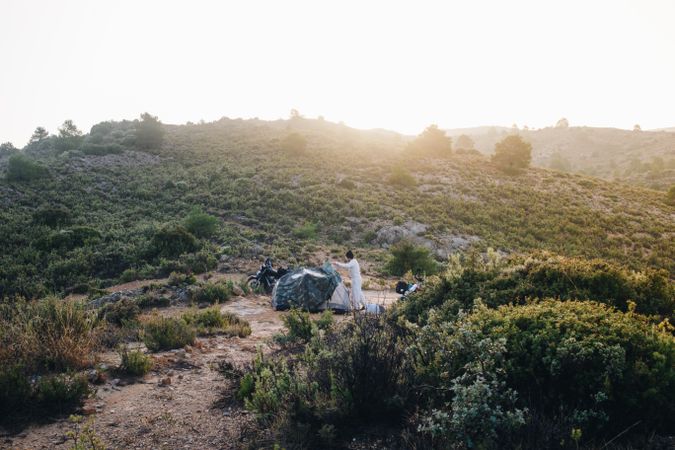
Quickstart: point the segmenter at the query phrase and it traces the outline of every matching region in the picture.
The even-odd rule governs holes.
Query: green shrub
[[[301,239],[311,240],[316,239],[317,235],[318,225],[314,223],[310,222],[305,222],[301,225],[296,226],[293,230],[293,234],[296,238]]]
[[[59,374],[40,377],[36,383],[34,397],[40,408],[45,412],[57,412],[62,413],[71,408],[79,404],[89,393],[89,386],[85,375],[77,375]]]
[[[529,167],[531,160],[532,145],[528,142],[518,135],[509,135],[495,145],[495,152],[492,157],[492,162],[500,169],[506,173],[511,174],[517,174]]]
[[[171,272],[167,283],[171,286],[191,285],[196,283],[196,277],[189,273]]]
[[[221,312],[219,307],[214,307],[199,311],[194,311],[188,312],[183,315],[183,319],[190,325],[195,328],[198,335],[209,335],[221,333],[231,336],[245,337],[251,334],[251,329],[248,322],[229,312]]]
[[[96,155],[101,156],[111,154],[120,154],[124,152],[124,147],[116,143],[97,144],[89,142],[85,142],[78,148],[82,153],[86,155]]]
[[[134,299],[125,297],[116,302],[106,304],[99,310],[99,316],[111,323],[120,326],[126,323],[130,323],[136,320],[140,314],[140,308],[138,304]]]
[[[212,236],[217,232],[219,219],[204,212],[198,208],[194,208],[186,218],[184,222],[184,225],[187,230],[195,236],[199,238],[208,238]]]
[[[238,389],[235,397],[241,401],[251,398],[255,388],[255,379],[252,373],[246,373],[241,377]]]
[[[503,306],[498,309],[479,308],[465,319],[467,328],[478,334],[477,339],[503,340],[505,344],[504,362],[505,378],[508,387],[514,389],[528,408],[552,419],[564,417],[571,427],[583,429],[584,437],[612,437],[639,421],[639,426],[633,433],[672,432],[672,424],[668,421],[675,413],[675,339],[671,334],[658,331],[642,317],[632,312],[624,313],[594,302],[564,302],[547,300],[538,303],[519,306]]]
[[[277,341],[281,343],[290,342],[308,342],[316,332],[316,326],[311,319],[309,313],[296,309],[291,309],[288,313],[282,316],[282,320],[285,328],[287,329],[287,334],[277,337]]]
[[[154,352],[179,348],[193,344],[195,339],[195,330],[191,327],[182,319],[159,317],[157,316],[150,319],[144,326],[143,340],[146,346],[149,350]]]
[[[152,257],[161,257],[174,258],[179,256],[184,253],[195,252],[198,248],[198,242],[194,235],[193,235],[182,226],[178,225],[167,225],[157,230],[152,239],[149,248],[149,255]]]
[[[410,174],[407,170],[401,167],[394,167],[388,179],[389,184],[398,187],[414,187],[417,183],[415,177]]]
[[[77,370],[91,365],[92,353],[95,343],[93,332],[96,316],[86,309],[83,303],[59,299],[51,297],[44,300],[28,302],[23,300],[18,300],[11,302],[0,302],[0,366],[21,364],[30,372]]]
[[[145,354],[140,350],[130,350],[125,346],[121,346],[119,350],[121,361],[119,368],[121,371],[129,375],[136,376],[142,376],[148,373],[152,368],[153,364],[153,360],[151,356]]]
[[[386,271],[393,275],[401,276],[409,271],[415,274],[425,274],[430,275],[435,274],[438,270],[438,265],[427,248],[415,246],[412,242],[405,240],[400,241],[391,248],[391,256],[386,266]]]
[[[321,315],[319,319],[314,321],[318,329],[326,331],[331,329],[334,325],[334,321],[333,312],[330,310],[325,310]]]
[[[675,206],[675,185],[672,185],[666,194],[665,197],[666,204],[670,205],[671,206]]]
[[[123,271],[119,278],[122,283],[125,283],[137,280],[142,279],[142,277],[139,270],[135,268],[128,268]]]
[[[36,210],[33,214],[33,221],[35,224],[46,225],[52,228],[69,223],[72,219],[72,215],[69,209],[64,207],[53,207],[46,207]]]
[[[11,181],[29,181],[44,178],[48,173],[46,168],[29,157],[23,154],[15,154],[10,157],[8,161],[6,177]]]
[[[266,359],[259,353],[250,370],[240,381],[238,396],[244,398],[247,407],[255,412],[265,425],[280,433],[283,440],[313,449],[322,444],[319,430],[332,426],[336,430],[351,430],[355,424],[385,423],[397,426],[409,412],[407,402],[411,399],[412,371],[406,360],[407,339],[398,328],[377,317],[357,316],[354,321],[346,322],[344,326],[312,339],[302,355],[290,363],[284,360]],[[302,323],[301,328],[307,333],[309,319],[298,313]]]
[[[200,252],[181,255],[179,259],[182,266],[181,269],[185,272],[197,273],[198,274],[207,272],[216,268],[217,266],[217,259],[211,252],[207,251],[198,251]]]
[[[424,289],[407,299],[400,309],[409,320],[424,322],[428,311],[432,308],[442,308],[448,318],[454,317],[460,309],[470,309],[475,299],[479,298],[489,306],[494,307],[513,302],[524,303],[527,299],[552,297],[562,300],[596,300],[627,311],[630,300],[636,303],[636,311],[643,314],[672,318],[675,305],[675,288],[665,272],[649,269],[642,272],[629,271],[622,267],[599,259],[589,260],[562,257],[542,252],[529,255],[513,256],[506,260],[482,262],[472,257],[463,262],[457,261],[451,263],[447,271],[439,278],[435,277],[425,280]]]
[[[138,297],[136,300],[137,305],[142,309],[166,307],[170,306],[171,300],[167,297],[160,294],[154,291],[149,291],[144,294]]]
[[[13,413],[23,408],[30,402],[30,398],[32,391],[31,384],[23,366],[16,362],[12,363],[5,361],[0,366],[0,422],[2,422],[2,418],[7,418]]]
[[[229,281],[225,283],[211,283],[209,282],[198,285],[195,289],[190,292],[190,301],[193,303],[222,303],[230,299],[233,294],[233,283]]]

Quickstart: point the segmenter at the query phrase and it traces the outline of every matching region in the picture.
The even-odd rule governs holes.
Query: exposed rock
[[[244,296],[244,292],[242,288],[239,286],[235,284],[233,287],[233,294],[236,296]]]
[[[110,303],[114,303],[118,302],[124,298],[135,297],[140,296],[143,292],[143,288],[139,288],[139,289],[120,291],[112,293],[108,295],[97,298],[92,300],[88,303],[88,307],[93,308],[98,308],[106,304]]]
[[[432,239],[423,235],[428,229],[428,225],[413,221],[408,221],[401,225],[386,225],[380,228],[377,232],[375,241],[384,248],[386,248],[402,240],[408,240],[417,245],[425,247],[432,251],[437,258],[446,259],[449,255],[458,251],[467,249],[473,243],[480,240],[479,236],[467,235],[460,235],[450,234],[440,235]]]

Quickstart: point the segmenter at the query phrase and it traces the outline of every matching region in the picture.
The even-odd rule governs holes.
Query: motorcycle
[[[272,260],[268,257],[264,263],[256,273],[249,276],[246,282],[253,291],[258,291],[263,290],[266,294],[271,294],[275,284],[280,278],[288,272],[288,270],[281,267],[276,271],[273,267]]]
[[[414,277],[417,282],[407,282],[403,280],[398,282],[395,288],[395,292],[401,295],[400,300],[404,300],[410,295],[417,292],[421,289],[421,285],[423,281],[423,276],[420,274],[415,274]]]

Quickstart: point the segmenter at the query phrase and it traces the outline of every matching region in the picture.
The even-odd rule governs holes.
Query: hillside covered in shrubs
[[[504,253],[544,250],[563,255],[606,259],[634,269],[654,268],[674,272],[673,208],[662,193],[554,171],[531,169],[516,175],[505,174],[486,158],[457,150],[429,153],[409,144],[398,134],[381,131],[360,131],[328,122],[297,117],[287,121],[267,122],[223,119],[214,123],[165,126],[147,114],[140,120],[97,124],[86,135],[67,122],[56,137],[41,134],[23,149],[0,156],[0,247],[0,296],[38,297],[51,293],[85,292],[123,280],[164,276],[180,268],[199,272],[213,268],[221,256],[254,256],[263,252],[294,264],[323,248],[361,247],[380,268],[386,263],[383,249],[403,238],[423,244],[442,260],[457,250],[493,248]],[[301,135],[304,145],[288,150],[288,136]]]
[[[256,327],[218,305],[251,293],[243,282],[198,280],[194,275],[222,269],[233,259],[256,260],[268,255],[285,265],[306,265],[311,260],[339,257],[352,247],[369,277],[387,283],[415,274],[424,279],[420,291],[390,305],[384,314],[335,318],[329,311],[318,318],[294,309],[282,316],[285,330],[260,347],[251,362],[219,364],[228,403],[254,414],[246,436],[271,448],[349,448],[354,435],[372,443],[371,448],[503,449],[544,448],[671,448],[675,438],[675,344],[673,320],[675,305],[675,209],[665,193],[552,170],[530,168],[529,142],[510,137],[493,159],[459,148],[433,125],[414,140],[383,130],[361,131],[324,121],[295,118],[272,122],[221,118],[218,122],[170,126],[145,113],[139,121],[103,122],[84,134],[69,120],[53,137],[39,129],[26,148],[0,151],[0,372],[0,418],[25,419],[70,413],[108,373],[95,362],[96,351],[118,350],[120,363],[113,373],[138,378],[152,370],[154,358],[131,343],[143,344],[148,353],[193,348],[200,337],[227,336],[244,340]],[[101,289],[122,282],[156,278],[146,286],[107,295]],[[89,295],[88,303],[62,299],[75,293]],[[160,309],[180,305],[178,314],[159,313]]]

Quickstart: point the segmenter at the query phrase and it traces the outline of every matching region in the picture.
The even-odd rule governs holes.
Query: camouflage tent
[[[272,296],[272,306],[277,310],[284,310],[292,308],[297,308],[314,312],[329,309],[340,311],[351,311],[348,292],[342,283],[341,277],[329,263],[325,263],[321,268],[303,268],[292,270],[281,278],[275,285]]]

